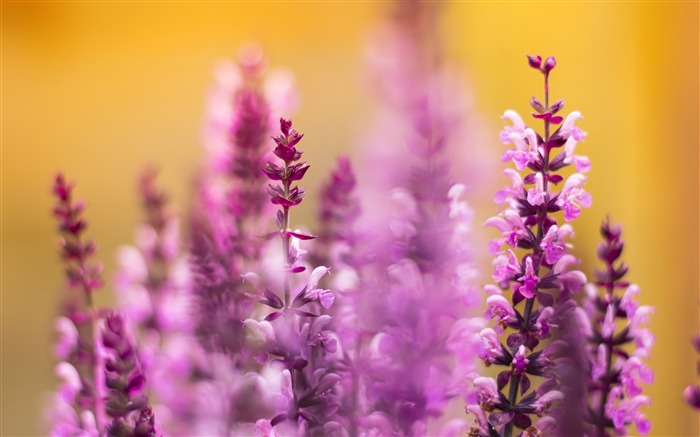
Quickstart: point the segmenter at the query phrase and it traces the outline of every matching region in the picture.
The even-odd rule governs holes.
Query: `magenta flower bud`
[[[280,129],[282,133],[286,136],[288,136],[290,132],[290,130],[292,126],[292,121],[290,120],[285,120],[284,118],[280,118]]]
[[[537,55],[538,56],[534,56],[527,54],[526,54],[528,61],[530,67],[536,69],[540,69],[542,61],[542,60],[541,56]]]
[[[293,161],[296,154],[296,149],[283,144],[278,143],[278,145],[273,152],[276,156],[285,161]]]
[[[539,113],[543,113],[546,109],[540,100],[533,96],[530,101],[530,104],[533,109]]]
[[[553,104],[547,110],[553,114],[555,114],[561,110],[564,106],[564,99],[559,99]]]
[[[518,350],[513,359],[512,363],[515,374],[521,374],[524,372],[527,365],[529,361],[526,357],[526,350],[524,345],[521,345]]]
[[[545,62],[542,69],[545,74],[547,74],[556,67],[556,60],[553,56],[549,56],[545,61]]]

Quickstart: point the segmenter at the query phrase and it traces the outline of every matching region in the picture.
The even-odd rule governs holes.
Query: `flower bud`
[[[528,58],[529,66],[536,69],[540,69],[542,61],[542,59],[540,55],[534,56],[526,54],[527,58]]]
[[[556,65],[556,60],[553,56],[549,56],[546,60],[542,69],[545,74],[549,73]]]

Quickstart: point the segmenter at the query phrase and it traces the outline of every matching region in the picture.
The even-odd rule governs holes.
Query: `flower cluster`
[[[386,29],[387,47],[401,63],[376,57],[385,110],[381,114],[374,156],[353,169],[349,158],[341,157],[321,188],[317,232],[292,227],[291,215],[307,196],[302,184],[310,167],[299,148],[304,138],[287,118],[276,119],[292,107],[289,80],[265,78],[265,60],[258,48],[245,49],[237,64],[221,67],[208,106],[204,138],[209,154],[196,183],[192,211],[183,216],[190,225],[181,233],[178,215],[150,169],[143,174],[138,188],[144,214],[133,245],[118,249],[120,267],[115,283],[120,310],[96,309],[92,295],[103,284],[100,264],[92,261],[96,246],[84,238],[83,203],[73,201],[71,185],[58,175],[54,185],[61,246],[70,292],[57,323],[56,374],[63,380],[52,406],[52,435],[153,437],[157,435],[422,437],[426,435],[487,437],[606,436],[625,434],[631,425],[644,434],[651,425],[639,408],[651,402],[641,391],[654,377],[646,362],[654,339],[646,325],[652,309],[637,303],[638,287],[627,282],[620,228],[604,221],[598,257],[606,266],[589,285],[572,250],[573,222],[592,201],[584,186],[591,162],[575,150],[586,135],[576,124],[582,117],[578,110],[562,116],[563,100],[550,102],[549,78],[556,65],[555,57],[528,56],[528,64],[544,78],[544,99],[531,98],[532,118],[544,124],[541,133],[532,128],[513,110],[506,110],[500,140],[508,147],[501,160],[514,166],[503,171],[511,183],[494,195],[500,211],[484,223],[499,232],[489,243],[493,283],[477,287],[480,275],[471,224],[475,213],[464,198],[472,192],[466,179],[455,184],[462,167],[448,158],[449,149],[469,143],[444,65],[434,59],[432,34],[436,10],[433,4],[409,1]],[[691,385],[684,393],[688,403],[700,409],[700,388]],[[445,419],[445,414],[465,399],[467,416]],[[579,305],[574,297],[581,288],[587,290]],[[479,360],[491,370],[481,373],[476,365]]]
[[[585,305],[590,341],[589,357],[590,365],[588,376],[589,405],[585,419],[591,425],[586,435],[603,437],[609,435],[608,430],[613,429],[619,435],[627,435],[627,426],[635,424],[640,433],[647,434],[651,425],[639,408],[650,403],[649,397],[642,394],[642,384],[653,383],[653,373],[646,364],[654,338],[646,326],[654,308],[639,305],[636,298],[639,293],[639,287],[624,280],[629,268],[619,260],[624,248],[620,225],[613,226],[606,219],[601,226],[603,241],[599,246],[597,255],[606,268],[595,272],[595,285],[591,284],[586,287],[588,298]],[[616,290],[625,290],[621,295],[615,294]],[[625,348],[632,343],[633,349]]]
[[[506,111],[503,118],[513,122],[500,133],[501,142],[515,146],[503,154],[502,161],[512,161],[518,171],[511,169],[504,170],[513,185],[496,193],[495,202],[507,205],[500,214],[486,221],[486,225],[496,228],[502,235],[490,243],[490,251],[497,255],[493,262],[493,278],[499,286],[485,285],[487,307],[486,316],[497,321],[493,328],[484,328],[479,335],[483,344],[480,356],[486,366],[495,365],[506,367],[496,378],[478,377],[473,379],[475,394],[466,410],[474,414],[477,423],[470,433],[480,436],[512,436],[515,428],[522,429],[528,435],[555,427],[556,423],[550,414],[557,402],[563,398],[556,364],[562,345],[556,340],[542,347],[542,341],[551,338],[576,305],[569,297],[586,283],[585,275],[575,268],[578,262],[569,252],[573,228],[568,224],[559,224],[554,214],[562,210],[565,221],[570,222],[579,216],[581,206],[590,206],[591,196],[583,190],[584,173],[589,167],[587,158],[574,154],[575,146],[586,135],[573,123],[582,117],[576,110],[564,118],[558,114],[563,107],[563,99],[549,104],[549,75],[557,63],[552,56],[543,61],[540,56],[528,56],[529,65],[543,75],[545,86],[544,103],[535,97],[529,101],[534,110],[533,118],[545,122],[542,136],[527,125],[515,111]],[[558,172],[573,163],[578,171],[565,179]],[[542,379],[536,389],[531,389],[533,376]],[[539,417],[538,423],[533,423],[532,415]],[[509,299],[504,293],[505,289],[512,293]],[[555,187],[563,182],[560,191]],[[523,177],[519,171],[527,171]]]

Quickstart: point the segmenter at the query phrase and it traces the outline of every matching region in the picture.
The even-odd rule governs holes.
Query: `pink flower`
[[[496,382],[493,378],[485,377],[478,377],[473,380],[474,387],[475,386],[477,395],[481,404],[487,406],[487,408],[492,406],[496,403],[499,398],[499,394],[498,388]]]
[[[587,157],[574,154],[575,147],[577,143],[573,136],[567,139],[564,148],[565,157],[564,158],[563,163],[567,165],[571,165],[573,163],[575,166],[576,172],[582,173],[589,172],[591,165],[589,160]]]
[[[503,357],[503,350],[497,334],[492,328],[483,328],[479,334],[483,348],[479,356],[484,363],[487,366],[492,364]]]
[[[548,264],[553,265],[559,261],[564,255],[566,255],[571,247],[571,245],[564,242],[565,238],[573,236],[573,230],[570,225],[565,224],[560,227],[556,225],[552,225],[547,231],[540,244],[540,246],[545,252],[545,259]]]
[[[532,257],[527,257],[525,261],[525,273],[521,276],[517,280],[523,283],[517,289],[523,296],[527,298],[531,298],[535,296],[535,292],[539,283],[539,278],[536,274],[532,262]]]
[[[586,135],[582,130],[574,125],[575,121],[582,119],[583,117],[579,111],[573,111],[567,116],[559,130],[559,135],[566,139],[572,138],[576,141],[580,141],[584,139]]]
[[[483,225],[493,227],[501,231],[503,237],[492,240],[489,245],[489,250],[491,254],[496,254],[505,243],[512,247],[516,247],[519,240],[529,238],[529,233],[522,219],[517,212],[511,209],[507,209],[497,217],[490,217]]]
[[[504,161],[512,160],[518,170],[525,170],[530,162],[535,162],[539,157],[538,142],[535,132],[531,129],[527,128],[522,134],[515,133],[511,133],[509,138],[514,144],[516,148],[506,150],[502,156],[501,160]]]
[[[610,339],[614,336],[616,326],[615,319],[615,308],[610,304],[607,308],[605,316],[601,324],[601,333],[604,339]]]
[[[55,354],[60,360],[64,360],[68,358],[76,348],[78,346],[79,334],[75,324],[68,317],[58,317],[55,322],[54,326],[58,334],[58,338],[55,345]]]
[[[585,176],[579,173],[575,173],[567,179],[556,203],[564,210],[564,216],[566,221],[572,221],[580,215],[581,207],[591,207],[592,201],[590,194],[584,191],[582,187],[586,180]]]
[[[501,119],[507,120],[511,120],[512,124],[511,126],[506,125],[503,130],[499,133],[499,137],[502,143],[506,145],[510,143],[512,134],[516,134],[522,136],[526,128],[526,126],[524,122],[517,112],[513,110],[506,110]]]
[[[516,323],[518,319],[513,308],[511,303],[502,295],[492,295],[487,298],[487,308],[486,315],[490,318],[498,318],[499,325],[506,325]]]
[[[523,180],[519,172],[509,168],[504,170],[504,174],[505,174],[511,179],[512,185],[511,187],[508,187],[498,191],[497,192],[493,200],[501,206],[506,200],[511,199],[517,199],[522,197],[524,190]]]
[[[275,431],[270,421],[266,419],[259,419],[255,424],[254,428],[256,432],[258,437],[278,437],[278,435]]]
[[[537,319],[535,326],[539,332],[538,339],[545,339],[550,337],[550,327],[554,327],[558,326],[552,323],[552,318],[554,314],[554,308],[550,306],[542,309]]]
[[[534,206],[542,205],[545,201],[547,197],[547,193],[544,189],[542,173],[535,173],[535,187],[528,189],[527,194],[527,202]]]
[[[551,390],[539,396],[539,397],[535,403],[535,410],[539,415],[545,414],[550,411],[552,404],[557,401],[564,399],[564,395],[561,391],[555,390]]]
[[[512,362],[513,367],[516,374],[521,374],[524,372],[527,365],[529,361],[526,357],[526,350],[524,345],[521,345],[518,350],[513,359]]]
[[[562,288],[575,292],[581,289],[586,284],[586,276],[580,270],[569,270],[570,267],[578,265],[578,260],[572,255],[568,254],[561,257],[553,267],[552,271],[557,275],[558,282],[560,283]]]
[[[630,318],[634,317],[639,305],[635,298],[640,293],[639,287],[635,284],[631,284],[626,290],[621,299],[619,308],[625,311],[626,315]]]
[[[521,268],[517,258],[513,251],[509,249],[505,254],[500,255],[493,260],[493,271],[492,276],[495,281],[501,284],[507,284],[515,275],[521,271]]]
[[[612,420],[617,432],[621,434],[627,434],[625,427],[633,423],[635,424],[640,434],[647,434],[651,428],[651,424],[639,410],[640,407],[650,405],[651,401],[647,396],[639,395],[628,398],[623,398],[621,387],[614,387],[611,391],[609,400],[606,404],[605,409],[607,416]]]
[[[56,365],[55,370],[56,375],[64,381],[59,391],[59,395],[62,400],[68,404],[72,404],[75,398],[75,395],[81,391],[83,387],[80,376],[74,366],[66,362],[61,362]]]
[[[639,395],[642,393],[642,389],[638,382],[649,384],[653,382],[653,372],[643,363],[639,357],[632,356],[623,363],[620,376],[627,395],[631,397]]]

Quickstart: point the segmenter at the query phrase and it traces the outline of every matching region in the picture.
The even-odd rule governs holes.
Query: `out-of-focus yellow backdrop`
[[[371,113],[372,100],[362,82],[367,31],[384,17],[388,4],[371,2],[267,3],[124,2],[6,3],[2,4],[2,326],[1,435],[40,435],[47,431],[42,422],[42,396],[55,386],[51,348],[53,318],[63,277],[57,257],[49,191],[53,175],[60,169],[78,182],[77,195],[89,201],[90,236],[97,240],[110,278],[117,245],[131,242],[138,213],[133,189],[138,171],[150,161],[162,168],[161,181],[182,205],[188,200],[190,182],[202,153],[199,143],[204,98],[216,60],[233,56],[242,42],[259,41],[267,51],[272,66],[286,66],[295,72],[303,101],[294,123],[306,134],[306,156],[313,165],[308,184],[307,220],[315,187],[337,153],[350,153]],[[657,338],[651,361],[657,380],[648,390],[654,402],[649,411],[654,436],[698,436],[698,415],[682,404],[682,388],[696,380],[695,359],[689,340],[698,329],[698,2],[464,2],[445,4],[441,30],[446,56],[458,63],[470,88],[488,139],[499,157],[503,147],[497,138],[502,110],[512,108],[527,114],[529,97],[541,94],[540,76],[526,67],[524,52],[557,56],[559,63],[552,80],[553,98],[566,97],[568,110],[579,109],[586,117],[580,124],[589,135],[578,151],[589,156],[593,164],[588,186],[595,203],[576,223],[576,249],[592,270],[599,222],[607,213],[624,225],[631,279],[642,287],[641,302],[657,307],[652,326]],[[487,199],[506,179],[499,175],[475,188]],[[496,206],[479,204],[477,221],[484,221]],[[103,291],[97,303],[109,303],[109,291]]]

